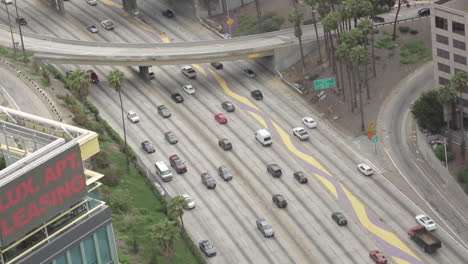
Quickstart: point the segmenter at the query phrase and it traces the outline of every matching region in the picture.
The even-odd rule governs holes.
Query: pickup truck
[[[428,253],[432,253],[436,251],[437,249],[442,247],[442,242],[429,231],[427,231],[425,227],[421,226],[415,226],[408,231],[409,238],[413,240],[424,249],[424,251]]]

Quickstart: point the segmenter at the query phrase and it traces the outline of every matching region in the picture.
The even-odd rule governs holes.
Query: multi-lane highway
[[[136,124],[127,123],[129,142],[152,171],[156,160],[164,160],[167,164],[169,155],[177,154],[187,161],[188,172],[182,175],[175,174],[173,181],[163,184],[171,195],[188,193],[196,200],[196,209],[185,212],[185,224],[195,242],[209,238],[218,249],[218,255],[210,259],[211,263],[371,263],[367,252],[374,249],[382,250],[394,263],[465,263],[468,253],[442,229],[435,232],[444,244],[437,254],[427,255],[415,244],[407,238],[406,231],[415,225],[414,216],[421,211],[394,187],[379,171],[373,177],[365,177],[356,171],[356,164],[365,160],[358,152],[350,147],[348,138],[343,138],[311,111],[304,100],[284,86],[268,69],[251,61],[224,62],[224,70],[216,70],[207,64],[193,65],[199,74],[197,80],[190,80],[181,74],[179,65],[153,68],[156,78],[150,82],[142,80],[133,67],[119,67],[128,78],[122,90],[125,110],[135,110],[142,120]],[[67,16],[60,16],[40,2],[27,1],[20,3],[20,10],[28,20],[27,31],[61,38],[86,40],[142,43],[215,39],[212,33],[202,28],[193,18],[178,15],[171,21],[160,16],[160,10],[168,7],[167,3],[155,1],[140,3],[146,24],[127,18],[114,2],[102,1],[94,8],[83,2],[67,2]],[[90,98],[98,107],[103,116],[117,131],[122,132],[117,93],[107,85],[104,76],[113,68],[106,66],[90,66],[101,76],[102,81],[90,89]],[[303,116],[311,116],[318,120],[318,128],[310,130],[311,140],[301,143],[292,136],[292,128],[301,125],[300,121]],[[86,26],[109,18],[117,22],[116,31],[101,30],[97,35],[86,32]],[[273,146],[265,148],[255,141],[254,132],[266,126],[273,135]],[[275,238],[264,238],[254,224],[257,218],[266,218],[275,230]],[[215,190],[208,190],[201,182],[199,175],[207,171],[219,181]],[[223,182],[217,174],[217,169],[221,164],[232,168],[235,177],[229,182]],[[330,217],[334,211],[342,211],[350,221],[347,227],[339,227]],[[268,163],[276,163],[283,169],[283,176],[279,179],[271,177],[265,169]],[[288,209],[279,209],[271,202],[271,196],[278,193],[284,195],[288,202]],[[146,154],[139,146],[143,140],[151,140],[156,146],[155,154]],[[157,114],[156,107],[161,104],[167,105],[173,115],[166,120]],[[305,171],[310,183],[302,185],[295,181],[292,175],[296,171]],[[223,151],[218,145],[218,139],[224,137],[231,139],[233,151]],[[179,143],[172,145],[165,141],[163,133],[172,130],[179,137]],[[221,107],[221,102],[231,100],[236,106],[236,112],[226,113]],[[185,99],[184,103],[176,104],[169,95],[175,91],[181,92]],[[249,92],[259,88],[264,95],[264,101],[254,101]],[[221,126],[214,119],[215,113],[225,113],[229,122]],[[187,95],[182,90],[182,85],[190,83],[197,89],[195,95]],[[252,68],[259,76],[251,79],[241,74],[244,68]],[[78,67],[71,65],[58,66],[64,71]],[[0,20],[5,24],[5,18],[1,15]]]

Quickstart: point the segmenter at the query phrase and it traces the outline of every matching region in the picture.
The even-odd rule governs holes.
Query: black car
[[[171,131],[167,131],[169,132],[164,133],[165,138],[170,144],[174,144],[178,143],[178,139],[176,135]]]
[[[164,105],[159,105],[158,107],[157,105],[157,110],[159,114],[165,118],[167,118],[171,116],[171,113],[169,109]]]
[[[163,16],[167,17],[168,18],[173,18],[174,16],[174,12],[172,10],[168,9],[167,9],[165,10],[164,10],[161,12]]]
[[[430,8],[423,8],[419,10],[418,13],[419,16],[429,16],[430,14]]]
[[[222,108],[228,112],[233,112],[235,111],[235,107],[232,102],[228,101],[226,101],[222,103]]]
[[[16,20],[16,22],[20,25],[27,25],[27,20],[26,22],[25,18],[21,17],[17,17]]]
[[[173,93],[171,96],[172,99],[177,103],[182,103],[184,100],[181,94],[179,93]]]
[[[299,183],[304,184],[308,182],[308,180],[305,174],[301,171],[294,172],[294,177]]]
[[[148,153],[154,153],[155,151],[156,150],[154,145],[149,141],[146,140],[141,143],[142,148]]]
[[[263,95],[261,91],[259,90],[253,90],[252,92],[251,90],[251,95],[254,99],[258,100],[262,100],[263,99]]]
[[[232,180],[233,176],[231,169],[230,169],[226,166],[223,165],[218,168],[218,173],[221,178],[225,181],[227,181]]]
[[[347,220],[343,213],[339,212],[333,212],[331,218],[332,216],[332,218],[337,224],[341,226],[346,225],[347,225]]]
[[[267,166],[267,170],[269,174],[276,178],[278,178],[282,176],[282,171],[280,167],[276,164],[268,164]]]
[[[244,69],[243,72],[245,75],[251,78],[255,78],[256,76],[256,74],[253,70],[249,69]]]
[[[228,151],[226,150],[230,150],[232,149],[232,145],[230,141],[226,138],[225,138],[218,140],[218,144],[223,150]]]
[[[276,194],[272,196],[272,200],[278,207],[279,208],[286,208],[287,206],[287,202],[285,198],[281,195],[280,194]]]
[[[378,16],[374,16],[370,18],[376,23],[384,23],[385,21],[386,20],[382,17]]]
[[[207,240],[203,240],[199,242],[199,247],[204,254],[208,257],[216,256],[217,252],[216,253],[216,249],[214,246],[211,241]]]
[[[223,69],[223,64],[219,62],[211,62],[211,64],[210,62],[211,66],[215,68],[216,69]]]

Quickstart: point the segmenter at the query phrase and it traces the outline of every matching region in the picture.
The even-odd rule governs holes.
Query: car
[[[272,201],[276,204],[278,208],[286,208],[287,206],[287,202],[285,198],[281,195],[280,194],[276,194],[272,196]]]
[[[251,95],[254,99],[258,100],[262,100],[263,99],[263,95],[261,91],[259,90],[253,90],[252,92],[251,90]]]
[[[97,29],[96,25],[91,25],[87,27],[87,30],[92,33],[97,33],[98,31],[98,27]]]
[[[164,10],[161,11],[162,15],[168,18],[173,18],[175,14],[174,13],[172,10],[168,9]]]
[[[375,251],[370,251],[369,254],[370,258],[377,264],[387,264],[387,260],[385,256],[379,251],[377,250],[373,250]]]
[[[215,115],[215,120],[220,124],[226,124],[228,121],[226,117],[223,115],[225,114],[219,113]]]
[[[11,0],[2,0],[1,2],[5,4],[5,5],[9,5],[13,3],[13,1]]]
[[[188,194],[184,194],[180,196],[186,201],[187,205],[187,209],[191,209],[195,208],[195,202]]]
[[[227,138],[223,138],[218,141],[218,145],[224,150],[227,151],[232,149],[232,144]]]
[[[317,127],[317,123],[313,118],[309,117],[304,117],[302,120],[302,122],[306,127],[311,128],[315,128]]]
[[[171,97],[176,103],[181,103],[185,100],[184,99],[180,93],[176,92],[177,93],[173,93],[172,92]]]
[[[157,110],[160,115],[165,118],[169,118],[171,115],[171,113],[169,109],[164,105],[159,105],[158,107],[157,105]]]
[[[187,84],[183,86],[183,90],[188,94],[190,94],[190,95],[195,93],[195,91],[194,87],[190,84]]]
[[[232,180],[233,176],[231,169],[226,166],[223,165],[218,168],[218,173],[221,178],[225,181],[228,181]]]
[[[430,8],[423,8],[419,10],[418,13],[419,16],[429,16],[430,14]]]
[[[132,123],[136,123],[140,121],[139,116],[134,111],[130,110],[129,112],[128,110],[127,117]]]
[[[178,143],[178,139],[176,135],[171,131],[169,131],[164,133],[165,138],[170,144],[174,144]]]
[[[190,66],[186,65],[181,68],[182,73],[189,78],[193,79],[196,78],[196,71]]]
[[[247,68],[248,69],[244,69],[243,72],[244,74],[250,78],[254,78],[256,77],[256,73],[252,70]]]
[[[184,161],[176,154],[169,156],[169,162],[174,169],[175,169],[178,174],[181,174],[187,172],[187,169],[185,161]]]
[[[97,83],[99,82],[99,78],[95,71],[90,69],[88,70],[87,71],[87,72],[90,76],[92,83]]]
[[[265,237],[274,237],[274,231],[272,227],[265,219],[261,218],[257,220],[256,219],[256,223],[257,227],[261,232],[264,236]]]
[[[204,185],[206,185],[208,189],[212,189],[216,188],[216,181],[212,176],[207,173],[202,173],[201,176],[201,180]]]
[[[309,139],[309,133],[302,127],[295,127],[297,128],[293,128],[293,134],[302,141],[305,141]]]
[[[343,213],[339,212],[333,212],[331,216],[334,221],[340,226],[348,225],[347,224],[347,220]]]
[[[429,231],[435,230],[436,228],[437,227],[435,222],[428,216],[423,214],[420,214],[415,216],[416,221],[419,225],[423,226]]]
[[[378,16],[372,16],[371,19],[376,23],[384,23],[385,21],[386,20],[382,17]]]
[[[148,153],[154,153],[156,150],[154,144],[147,140],[146,140],[141,143],[142,148]]]
[[[101,26],[107,30],[113,30],[114,28],[114,24],[112,20],[105,20],[101,21]]]
[[[269,174],[276,178],[278,178],[282,176],[282,171],[280,167],[276,164],[268,164],[267,166],[267,170]]]
[[[360,172],[364,175],[367,176],[371,176],[373,173],[373,171],[371,167],[365,163],[360,163],[356,165],[358,166],[357,167]]]
[[[217,252],[215,247],[214,246],[211,241],[207,240],[203,240],[199,242],[199,247],[202,252],[208,257],[211,257],[216,256]]]
[[[18,17],[17,16],[16,21],[19,25],[27,25],[27,22],[24,17]]]
[[[233,103],[229,101],[224,101],[222,104],[222,108],[228,112],[233,112],[235,111],[235,107]]]
[[[89,5],[96,6],[97,4],[97,0],[86,0],[86,1]]]
[[[218,69],[223,69],[223,64],[219,62],[212,62],[210,63],[212,67],[215,67],[213,68],[220,70]]]
[[[297,171],[296,173],[295,171],[293,175],[294,177],[299,183],[304,184],[308,182],[308,180],[304,172],[300,171]]]

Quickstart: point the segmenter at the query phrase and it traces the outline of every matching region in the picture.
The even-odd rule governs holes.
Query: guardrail
[[[416,17],[409,18],[398,20],[397,19],[397,23],[400,23],[422,19],[430,17],[431,16],[418,16]],[[381,27],[387,25],[392,25],[396,22],[394,21],[390,21],[392,22],[387,22],[376,24],[374,24],[374,27]]]

